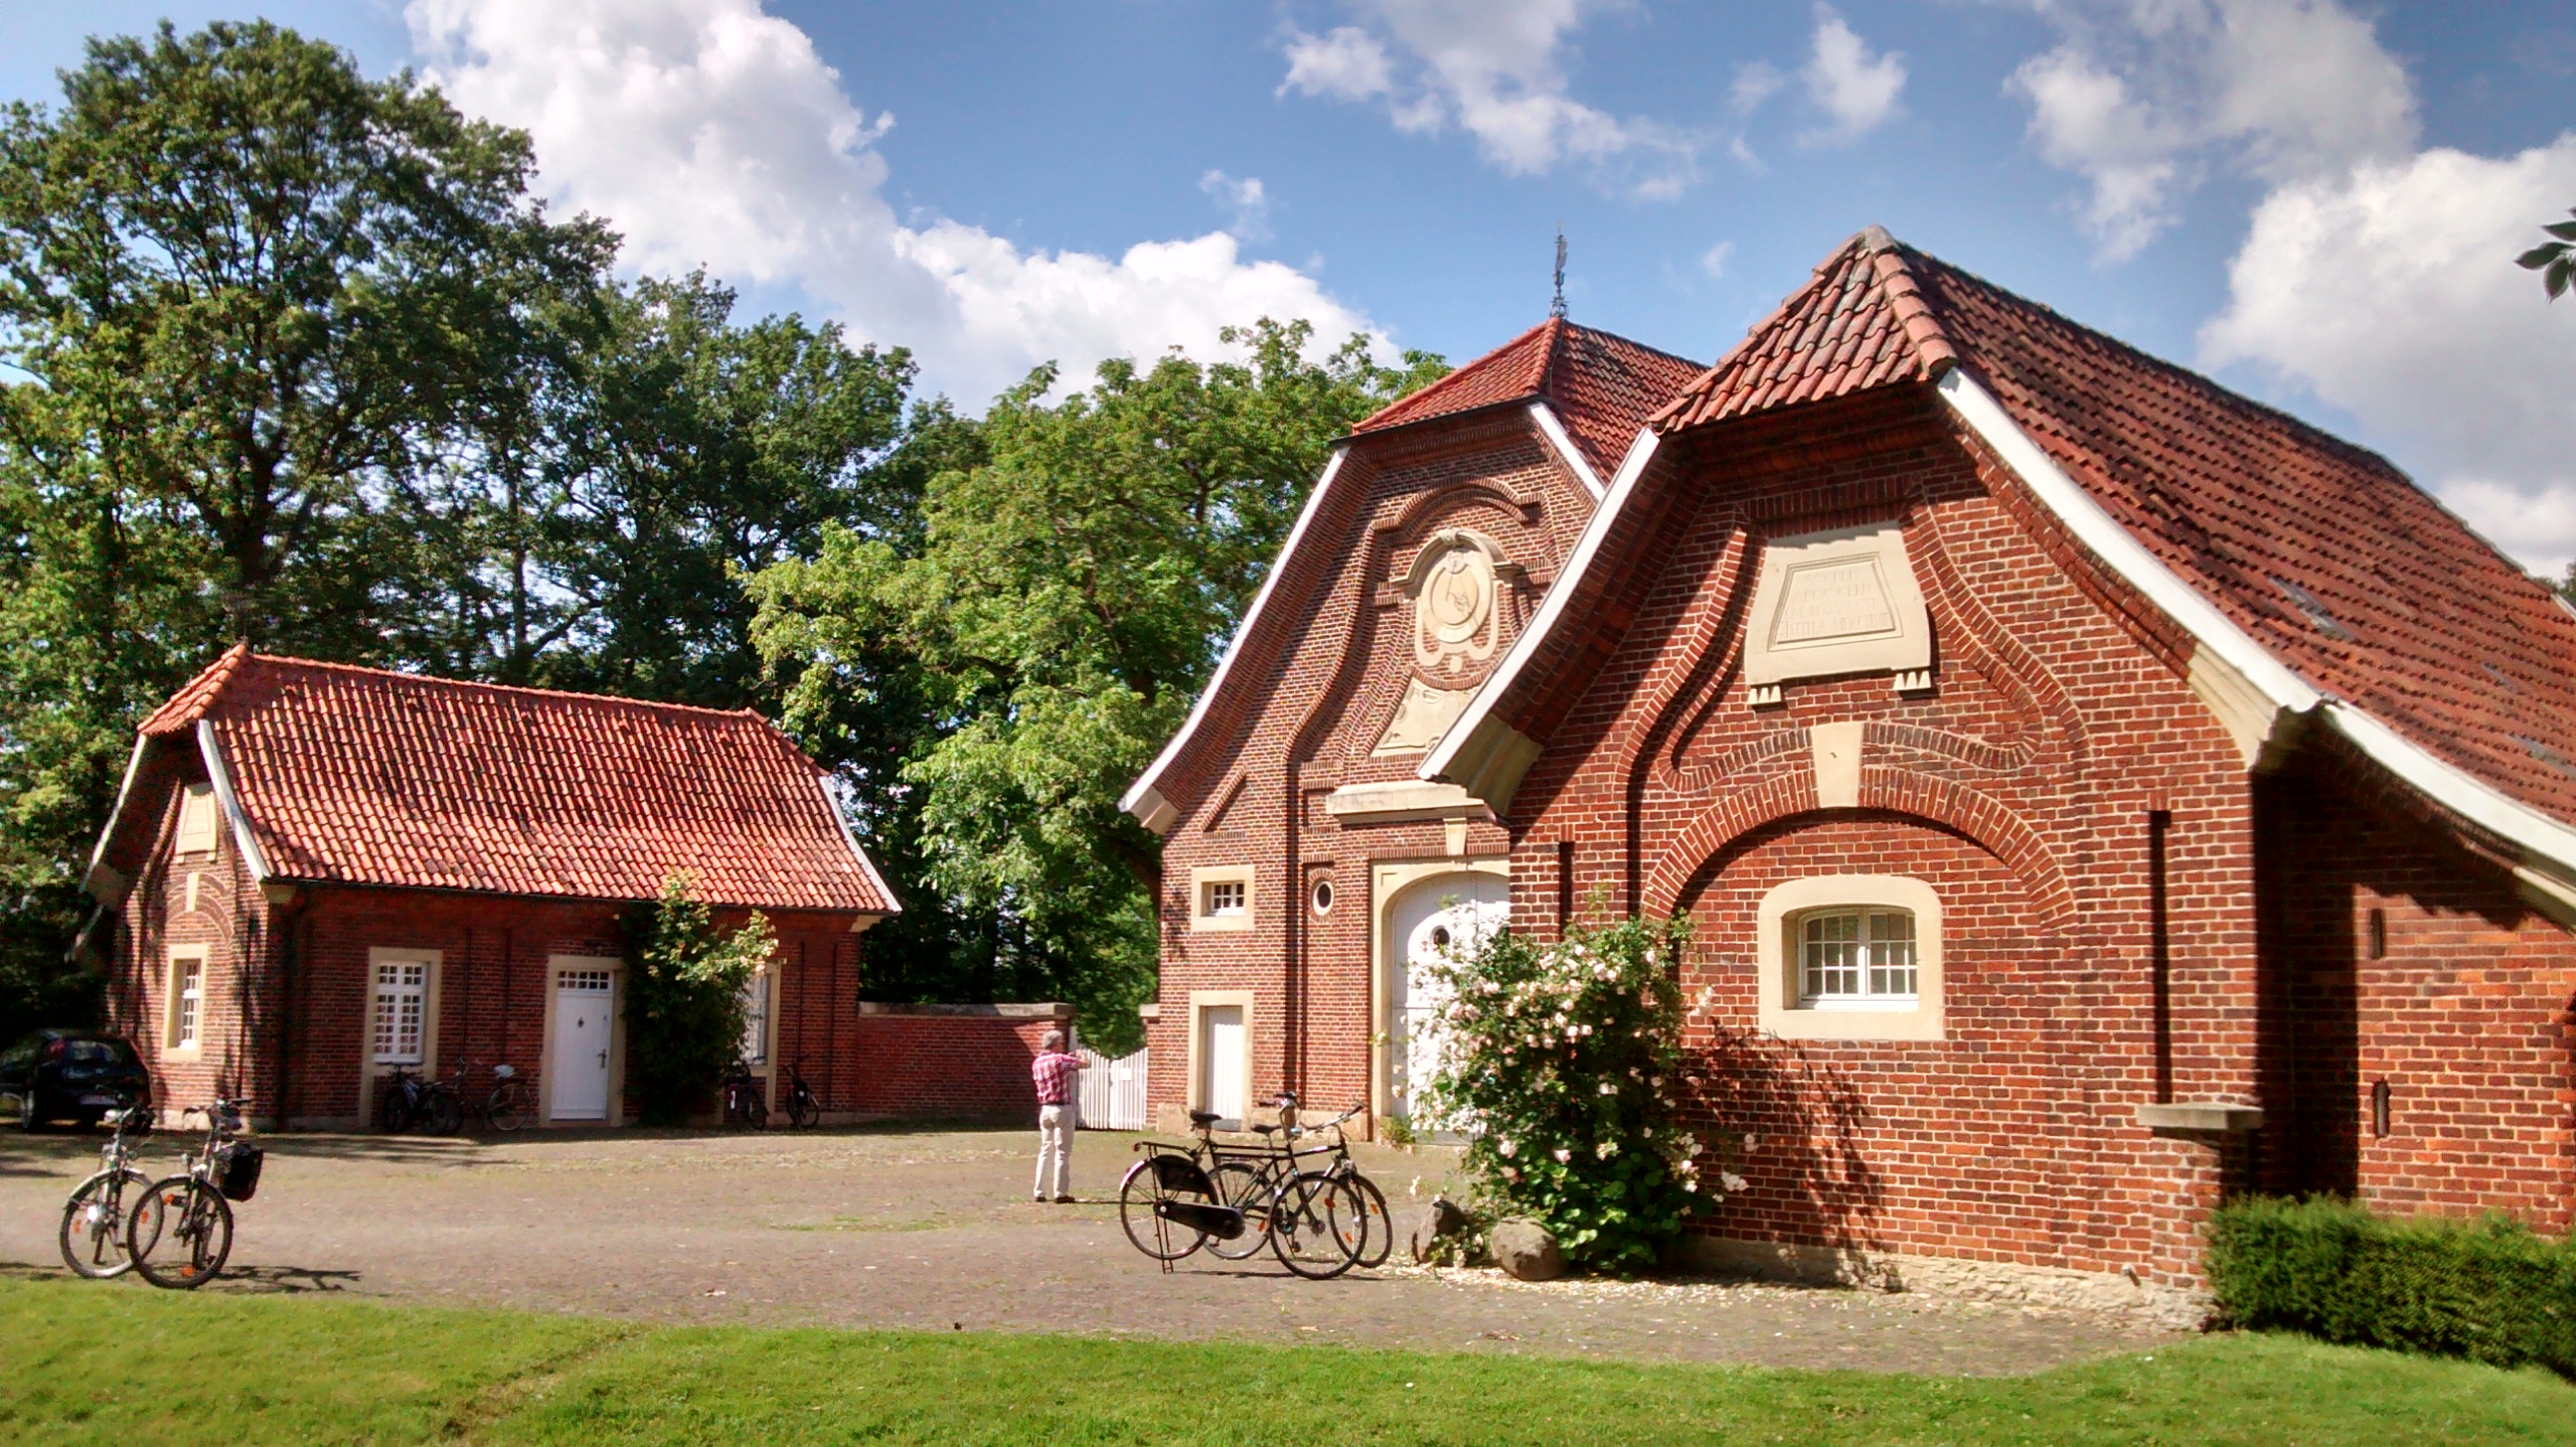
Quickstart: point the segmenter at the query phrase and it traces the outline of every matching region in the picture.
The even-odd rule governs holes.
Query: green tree
[[[429,466],[465,422],[507,394],[531,298],[589,287],[614,244],[594,223],[551,224],[525,192],[531,162],[525,136],[466,119],[407,75],[367,82],[345,53],[266,24],[216,25],[194,34],[93,40],[58,109],[15,103],[0,113],[0,359],[11,375],[0,417],[0,863],[0,1028],[61,1005],[61,954],[84,910],[72,879],[111,798],[135,718],[233,637],[338,658],[401,661],[398,644],[425,603],[444,606],[412,499]]]
[[[1224,334],[1247,358],[1205,365],[1175,353],[1145,367],[1122,359],[1101,364],[1093,386],[1055,400],[1057,371],[1044,367],[997,400],[981,425],[980,455],[929,480],[918,542],[831,527],[815,560],[782,562],[753,579],[759,647],[790,678],[785,718],[837,762],[841,700],[893,686],[914,691],[924,717],[899,771],[907,807],[916,809],[922,878],[985,926],[987,968],[960,988],[986,997],[1046,993],[1075,1001],[1095,1039],[1116,1047],[1136,1034],[1135,1005],[1151,994],[1157,952],[1153,902],[1159,843],[1115,807],[1119,795],[1184,718],[1336,440],[1358,419],[1446,370],[1438,358],[1411,353],[1402,369],[1376,365],[1360,337],[1318,360],[1307,357],[1308,325],[1264,322]],[[910,661],[899,682],[881,665]]]
[[[2523,268],[2540,272],[2547,296],[2553,302],[2576,282],[2576,220],[2544,224],[2542,228],[2552,239],[2528,250],[2516,259]]]
[[[703,1103],[741,1047],[747,1015],[743,988],[775,949],[767,918],[756,911],[735,931],[719,931],[688,874],[670,875],[655,902],[630,908],[622,922],[629,959],[624,1003],[630,1082],[639,1102],[641,1122],[650,1125],[679,1125]]]

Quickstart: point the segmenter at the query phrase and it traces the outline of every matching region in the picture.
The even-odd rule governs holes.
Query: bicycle
[[[454,1085],[417,1076],[407,1067],[398,1066],[380,1082],[377,1104],[378,1125],[388,1133],[400,1133],[420,1124],[435,1134],[453,1135],[462,1130],[463,1110],[459,1093]]]
[[[1343,1183],[1347,1195],[1337,1203],[1340,1210],[1357,1212],[1358,1241],[1352,1252],[1352,1265],[1373,1270],[1384,1263],[1394,1247],[1392,1221],[1382,1191],[1362,1173],[1350,1154],[1345,1123],[1366,1113],[1366,1102],[1358,1103],[1334,1117],[1308,1127],[1297,1118],[1298,1099],[1292,1092],[1276,1099],[1281,1118],[1276,1125],[1254,1124],[1250,1129],[1266,1138],[1264,1151],[1228,1153],[1211,1171],[1222,1198],[1244,1210],[1248,1218],[1259,1216],[1268,1235],[1269,1204],[1296,1175],[1319,1173]],[[1310,1150],[1296,1150],[1295,1141],[1328,1128],[1334,1132],[1331,1145]],[[1316,1172],[1302,1171],[1296,1161],[1328,1153],[1333,1161]],[[1231,1254],[1226,1247],[1212,1242],[1209,1249],[1222,1256]],[[1232,1259],[1248,1257],[1253,1250],[1243,1250]],[[1275,1131],[1279,1144],[1268,1143]]]
[[[784,1108],[792,1126],[799,1128],[812,1127],[818,1123],[821,1110],[819,1099],[801,1075],[801,1059],[785,1068]]]
[[[1145,1154],[1121,1184],[1121,1221],[1132,1245],[1165,1266],[1204,1247],[1227,1260],[1245,1260],[1265,1245],[1296,1275],[1324,1280],[1345,1273],[1365,1256],[1370,1227],[1367,1200],[1352,1180],[1357,1170],[1300,1170],[1297,1159],[1326,1153],[1296,1150],[1295,1096],[1283,1095],[1277,1102],[1283,1118],[1277,1126],[1254,1126],[1256,1133],[1278,1137],[1252,1149],[1215,1144],[1211,1134],[1217,1115],[1202,1110],[1189,1113],[1198,1138],[1191,1144],[1145,1141],[1136,1148]]]
[[[137,1141],[152,1129],[149,1107],[130,1098],[101,1116],[115,1134],[101,1150],[102,1168],[75,1187],[64,1208],[59,1233],[60,1251],[69,1269],[85,1279],[110,1279],[124,1274],[134,1265],[127,1248],[127,1199],[129,1190],[138,1203],[151,1188],[151,1180],[133,1166]]]
[[[759,1079],[741,1059],[735,1059],[722,1079],[722,1124],[726,1129],[765,1128],[768,1112]]]
[[[513,1132],[535,1117],[536,1111],[532,1090],[511,1064],[502,1063],[493,1066],[494,1085],[478,1108],[479,1117],[489,1129],[500,1132]]]
[[[191,1291],[221,1272],[228,1258],[234,1229],[231,1201],[248,1201],[254,1196],[264,1162],[264,1149],[236,1138],[243,1125],[238,1101],[219,1098],[206,1107],[190,1108],[184,1115],[205,1114],[208,1124],[204,1148],[183,1155],[183,1173],[152,1182],[127,1221],[127,1253],[136,1272],[157,1287]]]

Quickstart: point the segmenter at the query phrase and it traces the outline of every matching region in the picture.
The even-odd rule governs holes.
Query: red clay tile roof
[[[254,654],[236,647],[144,722],[144,734],[167,738],[210,720],[239,803],[276,879],[620,900],[652,898],[671,871],[690,872],[701,897],[715,904],[886,914],[898,907],[873,869],[856,853],[826,801],[823,770],[759,715],[463,682]]]
[[[1654,419],[1663,432],[1884,385],[1918,383],[1964,365],[2048,455],[2161,560],[2316,690],[2347,700],[2473,776],[2565,822],[2576,823],[2576,622],[2545,587],[2462,524],[2388,461],[1893,241],[1875,227],[1838,250],[1784,306]]]
[[[1616,469],[1645,419],[1701,370],[1699,364],[1599,330],[1554,317],[1353,426],[1356,436],[1517,400],[1543,398],[1548,402],[1605,482]]]

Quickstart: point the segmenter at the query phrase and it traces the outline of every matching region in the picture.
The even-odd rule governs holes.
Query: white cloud
[[[1025,250],[978,228],[939,218],[906,225],[882,197],[888,166],[876,145],[894,122],[856,106],[802,31],[747,0],[411,0],[406,15],[429,76],[463,109],[531,132],[545,190],[559,204],[604,215],[627,237],[626,261],[651,273],[704,265],[725,280],[797,288],[865,340],[913,347],[929,383],[973,407],[1041,361],[1058,359],[1077,380],[1104,356],[1154,356],[1175,343],[1211,355],[1218,327],[1263,316],[1310,319],[1328,342],[1372,327],[1296,268],[1243,258],[1232,234],[1138,244],[1118,257]]]
[[[2398,161],[2365,161],[2341,175],[2286,183],[2260,205],[2230,269],[2231,301],[2200,333],[2204,365],[2253,364],[2360,418],[2365,431],[2406,456],[2420,477],[2466,519],[2528,566],[2555,574],[2576,554],[2576,409],[2567,404],[2567,379],[2576,373],[2576,314],[2547,302],[2536,278],[2513,262],[2576,192],[2576,135],[2499,160],[2438,148]]]
[[[2062,33],[2061,44],[2019,66],[2006,89],[2031,103],[2030,136],[2044,158],[2091,183],[2079,217],[2105,261],[2126,260],[2172,222],[2178,202],[2214,163],[2277,184],[2340,173],[2358,161],[2391,159],[2411,153],[2417,131],[2413,92],[2403,68],[2379,46],[2372,24],[2331,0],[2027,0]]]
[[[1730,91],[1729,107],[1738,115],[1749,115],[1783,87],[1787,81],[1777,68],[1766,62],[1756,61],[1740,66]]]
[[[1484,158],[1510,174],[1543,175],[1565,160],[1586,164],[1604,181],[1648,199],[1670,198],[1696,179],[1700,139],[1648,118],[1622,119],[1571,98],[1559,57],[1567,38],[1598,0],[1351,0],[1371,25],[1337,27],[1321,36],[1292,29],[1285,44],[1290,68],[1279,90],[1352,101],[1382,100],[1399,130],[1435,134],[1453,125],[1474,137]]]
[[[1711,278],[1723,278],[1733,250],[1733,243],[1729,241],[1720,241],[1707,249],[1700,258],[1700,267]]]
[[[1812,58],[1801,74],[1810,102],[1827,117],[1829,124],[1805,137],[1812,143],[1848,143],[1880,125],[1895,113],[1907,76],[1901,54],[1873,55],[1861,37],[1829,6],[1817,6]]]
[[[1230,234],[1247,241],[1267,239],[1270,233],[1267,222],[1268,200],[1264,183],[1258,178],[1235,178],[1220,169],[1210,169],[1201,176],[1200,189],[1228,211],[1231,217]]]

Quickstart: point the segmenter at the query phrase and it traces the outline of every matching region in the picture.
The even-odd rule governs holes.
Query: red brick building
[[[617,1124],[627,1119],[619,911],[685,870],[726,925],[757,909],[769,916],[779,949],[754,985],[747,1053],[761,1074],[797,1060],[831,1113],[849,1114],[912,1104],[898,1081],[865,1068],[873,1034],[919,1034],[907,1016],[861,1018],[860,934],[899,906],[844,824],[829,776],[758,715],[457,682],[258,655],[236,647],[147,719],[86,883],[105,908],[86,946],[108,966],[110,1023],[138,1044],[165,1112],[223,1093],[248,1098],[254,1118],[301,1126],[370,1122],[376,1083],[396,1067],[462,1082],[475,1100],[506,1061],[531,1081],[542,1122]]]
[[[1150,1029],[1157,1105],[1234,1107],[1280,1088],[1403,1114],[1422,953],[1497,918],[1543,934],[1586,906],[1694,920],[1684,978],[1710,1086],[1700,1120],[1717,1159],[1746,1182],[1700,1224],[1707,1253],[1815,1271],[1989,1272],[2072,1284],[2196,1282],[2199,1221],[2224,1189],[2337,1190],[2398,1210],[2504,1210],[2566,1232],[2576,1181],[2576,616],[2382,460],[1872,232],[1856,237],[1710,370],[1555,321],[1360,425],[1335,455],[1205,697],[1125,802],[1165,839],[1162,993]]]

